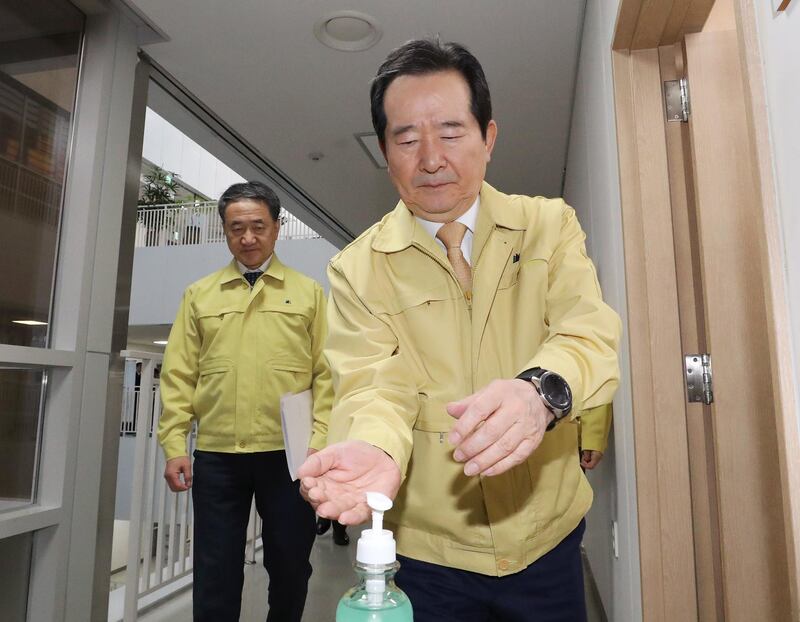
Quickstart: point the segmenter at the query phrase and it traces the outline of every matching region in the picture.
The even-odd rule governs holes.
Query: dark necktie
[[[258,270],[256,271],[250,271],[243,274],[244,278],[247,280],[251,287],[253,287],[255,283],[258,279],[263,273],[263,271]]]

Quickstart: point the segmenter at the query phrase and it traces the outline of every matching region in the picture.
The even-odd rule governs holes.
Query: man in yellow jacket
[[[253,496],[263,523],[264,565],[270,577],[268,622],[301,622],[311,568],[309,557],[315,534],[315,517],[312,508],[303,500],[289,474],[284,450],[279,405],[281,395],[311,389],[313,396],[313,433],[309,445],[309,454],[325,446],[332,391],[329,367],[322,352],[326,331],[324,292],[317,282],[283,265],[273,252],[280,225],[280,202],[273,190],[258,181],[232,185],[219,200],[219,211],[233,260],[227,266],[187,287],[167,344],[160,382],[163,408],[157,433],[166,457],[165,478],[173,492],[192,488],[194,519],[194,620],[214,622],[239,621],[246,532]],[[194,421],[198,425],[194,466],[188,456],[186,439]]]
[[[620,331],[619,317],[604,303],[575,213],[561,199],[505,195],[483,181],[497,133],[487,83],[478,60],[459,44],[415,40],[390,53],[370,87],[373,123],[401,199],[396,208],[336,256],[330,266],[329,336],[326,351],[336,388],[327,448],[308,458],[301,470],[301,490],[320,514],[352,525],[368,518],[364,492],[375,489],[396,499],[385,521],[395,531],[401,566],[396,582],[410,595],[416,622],[575,620],[585,619],[580,547],[584,516],[591,503],[592,493],[578,462],[577,426],[562,423],[581,411],[611,402],[618,380],[617,347]]]

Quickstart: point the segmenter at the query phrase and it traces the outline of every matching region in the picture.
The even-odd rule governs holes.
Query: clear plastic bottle
[[[355,569],[360,581],[357,585],[345,593],[338,605],[336,613],[336,622],[413,622],[412,606],[408,597],[394,584],[394,576],[399,567],[396,557],[395,541],[391,532],[382,528],[383,513],[392,507],[392,501],[387,497],[379,493],[368,492],[367,501],[372,511],[372,528],[364,530],[358,542]]]

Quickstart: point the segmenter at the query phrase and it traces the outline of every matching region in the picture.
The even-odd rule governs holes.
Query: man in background
[[[165,479],[173,492],[191,489],[194,509],[194,620],[202,622],[239,621],[247,526],[253,497],[263,522],[262,533],[264,565],[269,575],[269,622],[301,622],[311,570],[309,555],[315,536],[315,512],[299,495],[297,482],[290,479],[284,449],[279,404],[282,394],[313,390],[313,430],[309,453],[324,447],[332,395],[330,372],[322,351],[326,330],[324,294],[320,284],[282,264],[273,252],[280,226],[280,202],[273,190],[258,181],[231,185],[219,200],[218,208],[233,261],[223,268],[187,287],[166,347],[161,384],[163,407],[157,435],[166,456]],[[186,438],[194,421],[198,425],[194,465],[187,453]]]

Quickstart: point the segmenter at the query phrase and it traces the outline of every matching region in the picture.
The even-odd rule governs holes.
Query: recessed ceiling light
[[[315,24],[314,31],[316,38],[322,43],[330,48],[342,51],[362,51],[370,48],[376,44],[382,36],[382,30],[374,18],[361,12],[346,10],[331,13],[318,20]]]
[[[374,132],[369,132],[365,133],[358,133],[354,135],[357,140],[376,167],[382,169],[387,169],[388,165],[382,152],[380,146],[377,136]]]
[[[159,345],[165,345],[169,342],[165,340],[156,340],[152,342],[154,343],[152,344]]]
[[[35,320],[13,320],[12,323],[23,325],[32,326],[47,326],[46,322],[37,321]]]

